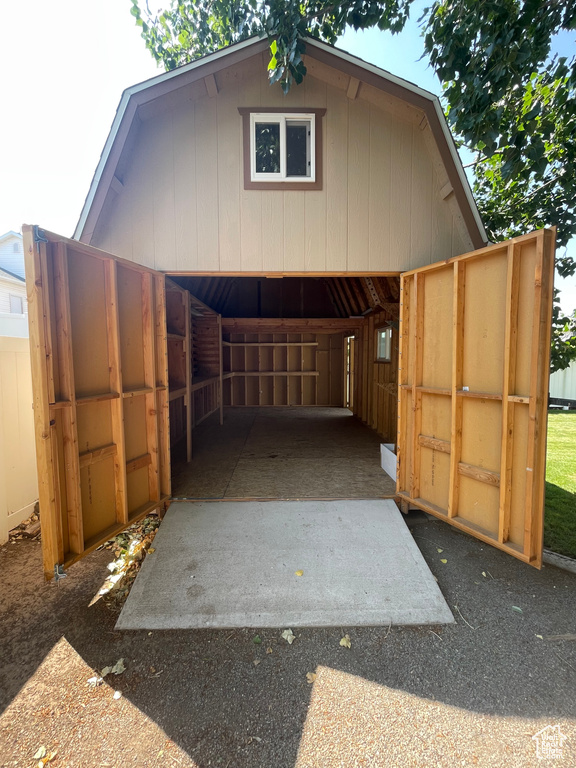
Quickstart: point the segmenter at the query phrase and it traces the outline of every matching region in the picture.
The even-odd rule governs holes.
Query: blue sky
[[[23,223],[38,223],[43,227],[65,235],[72,235],[122,92],[126,87],[155,75],[160,71],[146,49],[131,15],[129,0],[60,0],[55,4],[40,0],[29,0],[25,3],[9,3],[2,9],[3,27],[13,33],[4,36],[0,50],[0,89],[3,117],[0,123],[0,234],[11,229],[19,230]],[[347,32],[339,42],[340,47],[436,93],[440,92],[439,83],[425,60],[420,61],[422,42],[416,22],[427,2],[420,0],[414,5],[408,27],[399,37],[373,30],[360,33]],[[563,292],[567,311],[576,308],[576,280],[572,279]],[[559,42],[560,52],[569,54],[574,48],[574,37],[566,33]],[[576,243],[571,242],[571,253],[576,259]]]

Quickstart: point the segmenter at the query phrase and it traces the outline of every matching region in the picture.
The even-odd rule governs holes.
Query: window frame
[[[310,191],[322,189],[322,145],[323,123],[322,118],[326,112],[326,108],[252,107],[238,107],[243,123],[243,153],[244,189],[273,190],[290,190]],[[253,149],[254,145],[254,127],[256,122],[280,122],[282,118],[286,120],[309,120],[311,124],[310,151],[312,165],[310,177],[297,177],[292,181],[288,179],[293,177],[280,176],[277,181],[272,174],[261,174],[265,177],[261,179],[255,178]]]
[[[9,293],[9,298],[10,314],[15,315],[24,315],[25,313],[24,299],[21,295],[13,294]],[[21,311],[17,312],[13,311],[12,306],[12,300],[19,300],[20,304]]]
[[[393,330],[392,326],[381,326],[375,329],[376,338],[375,349],[376,352],[375,357],[375,362],[380,363],[392,363],[393,347]],[[379,357],[380,335],[382,332],[389,334],[389,357]]]

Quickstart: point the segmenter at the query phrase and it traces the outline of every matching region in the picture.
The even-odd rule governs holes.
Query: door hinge
[[[49,241],[45,234],[44,230],[41,230],[38,225],[34,225],[33,231],[34,241],[37,243],[41,242],[48,243]]]
[[[64,566],[59,564],[55,564],[54,567],[54,577],[55,583],[57,583],[62,579],[66,577],[67,575],[64,570]]]

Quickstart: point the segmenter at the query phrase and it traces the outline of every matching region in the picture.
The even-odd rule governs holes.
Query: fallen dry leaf
[[[308,672],[306,676],[308,683],[313,684],[317,677],[317,675],[316,673],[312,673]]]
[[[303,575],[303,570],[297,570],[296,572],[295,570],[295,575],[300,577],[301,576]]]
[[[441,559],[440,562],[443,562],[441,563],[446,564],[448,562],[447,559]]]
[[[124,658],[120,658],[113,666],[106,666],[101,672],[102,679],[109,674],[119,675],[123,673],[126,668],[124,664]]]
[[[295,639],[295,635],[293,633],[291,629],[286,629],[288,630],[283,631],[281,635],[282,638],[284,639],[291,645]]]
[[[155,548],[151,547],[148,548],[148,553],[152,553],[155,552]]]
[[[53,761],[57,754],[57,750],[54,750],[54,751],[47,754],[41,758],[37,764],[38,768],[42,768],[47,764]]]
[[[103,680],[103,678],[99,676],[93,676],[87,680],[88,685],[91,687],[96,687],[102,684]]]
[[[40,760],[41,759],[46,755],[47,751],[45,747],[41,746],[37,751],[32,759],[36,760]]]
[[[253,662],[254,666],[258,666],[261,662],[261,660],[259,659],[254,659]]]
[[[345,635],[345,636],[341,638],[340,642],[340,646],[342,646],[350,649],[351,647],[351,642],[350,638],[348,634]]]
[[[271,654],[273,653],[273,649],[270,647],[269,646],[266,650],[266,654]]]
[[[441,548],[437,548],[437,552],[440,553],[444,552],[443,551],[443,549]]]

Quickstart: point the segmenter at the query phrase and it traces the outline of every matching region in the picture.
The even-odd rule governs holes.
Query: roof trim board
[[[126,89],[123,94],[87,196],[73,238],[89,243],[113,179],[126,140],[139,106],[172,91],[267,50],[267,39],[251,38],[245,41],[228,47]],[[437,96],[411,83],[345,52],[312,38],[306,40],[307,55],[423,110],[426,116],[459,205],[467,229],[475,248],[482,247],[488,240],[452,136]]]

